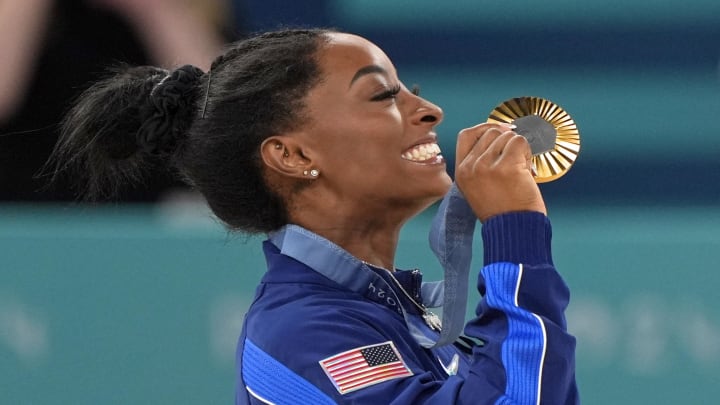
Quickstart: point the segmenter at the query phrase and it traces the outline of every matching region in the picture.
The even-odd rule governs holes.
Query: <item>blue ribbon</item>
[[[477,219],[474,213],[457,186],[454,184],[444,198],[433,220],[429,238],[430,246],[443,268],[444,272],[444,283],[442,325],[442,330],[439,338],[432,346],[440,346],[453,343],[461,334],[464,326],[467,300],[469,272],[472,258],[472,251],[473,237]]]

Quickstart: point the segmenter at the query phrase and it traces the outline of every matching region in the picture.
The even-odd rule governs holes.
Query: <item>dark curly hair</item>
[[[305,95],[322,79],[316,55],[332,30],[318,29],[288,29],[257,35],[233,44],[213,62],[208,74],[188,65],[170,72],[156,67],[122,67],[84,92],[64,120],[62,133],[49,164],[55,180],[62,173],[73,177],[82,196],[92,200],[112,198],[125,186],[139,182],[160,163],[176,169],[179,176],[203,195],[213,212],[232,229],[252,233],[269,232],[287,224],[287,206],[264,180],[259,147],[267,137],[296,127],[307,121],[304,106]]]

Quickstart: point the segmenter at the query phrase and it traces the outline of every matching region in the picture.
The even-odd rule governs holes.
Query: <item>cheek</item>
[[[389,153],[399,154],[398,150],[402,148],[403,136],[404,132],[401,120],[397,119],[389,119],[385,119],[349,120],[345,122],[338,129],[336,133],[338,138],[336,143],[344,148],[354,154],[365,152],[368,159],[372,158],[376,155],[386,155]],[[369,154],[370,150],[373,154]]]
[[[362,133],[364,138],[371,142],[375,143],[380,148],[386,148],[394,145],[396,149],[402,144],[404,135],[404,126],[402,118],[396,107],[392,109],[386,110],[381,113],[369,115],[366,119],[355,123],[354,127],[358,132]]]
[[[343,162],[348,165],[349,159],[353,159],[353,165],[376,164],[393,156],[400,157],[403,142],[408,143],[403,139],[404,129],[402,115],[395,106],[383,108],[372,107],[375,111],[358,107],[354,109],[347,108],[340,104],[329,106],[314,127],[310,131],[313,141],[325,157],[327,163],[334,165]]]

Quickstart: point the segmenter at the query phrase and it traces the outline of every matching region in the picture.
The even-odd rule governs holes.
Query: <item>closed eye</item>
[[[381,101],[395,98],[397,94],[401,91],[401,87],[399,85],[391,88],[387,89],[381,93],[376,95],[371,98],[371,101]]]

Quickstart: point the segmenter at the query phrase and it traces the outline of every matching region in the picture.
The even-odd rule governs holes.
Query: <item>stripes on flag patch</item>
[[[395,347],[392,341],[360,347],[335,355],[320,361],[319,363],[341,395],[385,381],[403,377],[412,376],[413,374],[404,362],[400,354]]]

